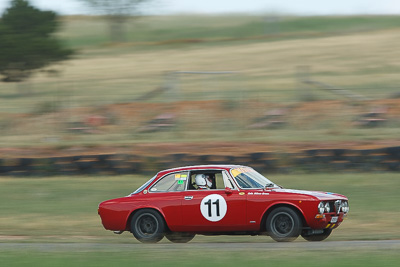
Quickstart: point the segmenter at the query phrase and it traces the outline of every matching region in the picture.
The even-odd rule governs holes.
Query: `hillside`
[[[281,18],[274,32],[265,31],[265,20],[255,17],[205,17],[195,21],[185,17],[156,17],[144,18],[130,27],[128,42],[120,44],[109,44],[101,18],[70,17],[64,18],[65,26],[60,35],[80,51],[74,59],[55,69],[61,72],[50,76],[40,73],[24,85],[2,84],[0,131],[2,147],[24,146],[90,146],[152,143],[241,142],[253,142],[270,143],[277,147],[285,143],[324,143],[383,142],[397,140],[399,123],[399,87],[400,53],[396,46],[400,40],[400,29],[397,25],[398,17],[347,17]],[[140,129],[153,119],[172,114],[173,128],[143,134]],[[360,116],[377,111],[385,122],[380,125],[365,128],[357,124]],[[281,113],[282,127],[251,127],[264,117],[277,111]],[[182,74],[175,71],[233,71],[225,75],[213,74]],[[330,88],[344,89],[367,100],[350,99],[334,90],[326,90]],[[88,125],[88,119],[101,117],[100,125]]]

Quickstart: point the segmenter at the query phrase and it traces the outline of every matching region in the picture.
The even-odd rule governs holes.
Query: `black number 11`
[[[220,215],[219,199],[214,202],[213,201],[212,203],[210,198],[208,201],[204,203],[204,204],[208,206],[208,216],[211,217],[212,217],[212,204],[216,205],[216,209],[217,217],[221,216]]]

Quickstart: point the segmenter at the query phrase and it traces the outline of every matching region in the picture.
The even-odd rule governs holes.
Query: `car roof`
[[[243,165],[225,164],[216,164],[214,165],[200,165],[186,166],[168,169],[160,171],[158,174],[164,174],[172,172],[182,171],[199,170],[215,170],[217,169],[226,170],[230,171],[228,170],[235,168],[248,167]]]

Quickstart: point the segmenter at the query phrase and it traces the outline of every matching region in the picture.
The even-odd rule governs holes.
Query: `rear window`
[[[181,172],[179,173],[174,173],[167,175],[162,178],[150,188],[149,192],[167,192],[184,191],[185,189],[188,176],[188,172]]]

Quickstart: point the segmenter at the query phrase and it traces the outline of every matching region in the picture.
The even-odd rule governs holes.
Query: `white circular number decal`
[[[203,198],[200,205],[200,209],[203,216],[205,218],[210,221],[214,222],[219,221],[226,215],[227,209],[227,204],[224,198],[220,195],[216,194],[212,194],[207,196]]]

